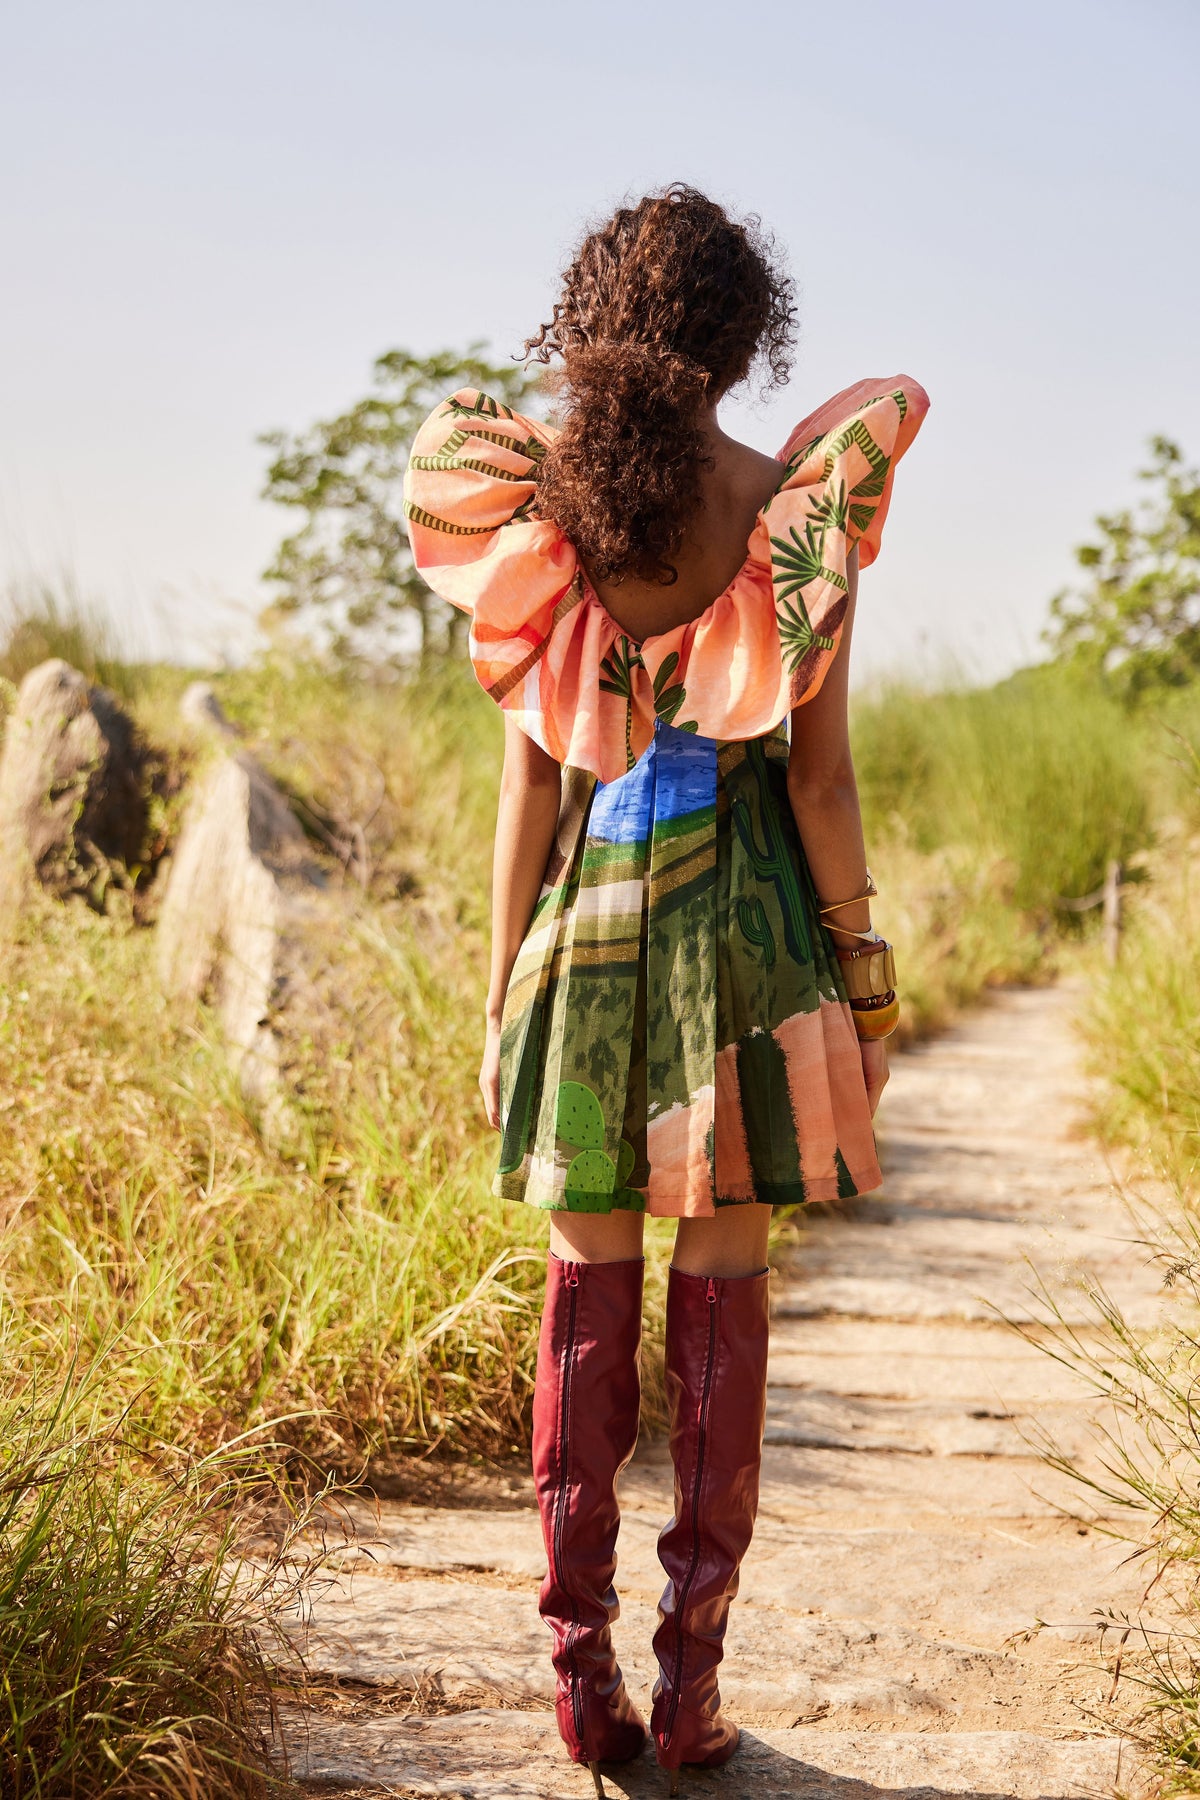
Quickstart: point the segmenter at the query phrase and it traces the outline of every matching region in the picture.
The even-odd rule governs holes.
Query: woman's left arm
[[[866,865],[862,823],[850,744],[848,716],[849,660],[858,585],[858,546],[853,547],[847,562],[848,600],[839,650],[816,696],[793,710],[788,778],[789,797],[818,895],[823,902],[844,901],[865,891]],[[859,1043],[865,1081],[872,1115],[888,1078],[888,1055],[884,1041]],[[838,942],[852,947],[856,933],[871,929],[869,900],[863,898],[841,906],[829,927]]]
[[[487,1000],[485,1049],[479,1080],[488,1122],[494,1130],[500,1127],[499,1094],[499,1042],[505,997],[511,972],[537,902],[557,826],[561,796],[561,766],[506,716],[504,757],[493,858],[491,967]]]

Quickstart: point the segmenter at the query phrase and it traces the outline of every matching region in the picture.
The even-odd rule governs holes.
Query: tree
[[[1074,554],[1089,578],[1082,590],[1062,592],[1052,600],[1046,639],[1058,654],[1094,668],[1130,700],[1161,687],[1185,685],[1200,675],[1200,471],[1185,467],[1181,449],[1162,436],[1151,439],[1152,463],[1138,475],[1153,491],[1140,507],[1096,518],[1102,541],[1080,546]]]
[[[488,361],[485,344],[475,343],[463,355],[446,349],[423,359],[397,348],[375,361],[371,393],[344,412],[297,435],[275,430],[259,439],[274,453],[263,489],[264,498],[302,511],[303,525],[283,540],[264,578],[278,587],[275,613],[303,617],[339,661],[377,663],[400,660],[415,649],[427,656],[439,638],[452,650],[464,640],[466,617],[435,598],[413,566],[402,509],[402,478],[416,431],[438,400],[458,387],[477,387],[512,407],[530,392],[536,382],[518,366]]]

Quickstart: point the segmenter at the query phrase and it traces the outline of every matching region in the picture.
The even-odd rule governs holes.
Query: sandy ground
[[[1132,1318],[1151,1321],[1162,1303],[1159,1279],[1134,1241],[1134,1226],[1080,1120],[1084,1092],[1065,989],[1009,991],[937,1042],[899,1057],[880,1117],[887,1183],[881,1195],[813,1214],[804,1243],[774,1283],[774,1327],[761,1514],[728,1633],[722,1695],[744,1730],[743,1748],[724,1772],[685,1775],[684,1795],[750,1800],[796,1794],[815,1800],[1109,1795],[1134,1774],[1117,1734],[1096,1614],[1136,1607],[1144,1582],[1075,1491],[1037,1458],[1037,1431],[1086,1457],[1092,1453],[1089,1402],[1067,1372],[1001,1320],[1038,1318],[1030,1265],[1054,1286],[1067,1317],[1087,1318],[1076,1284],[1082,1270],[1098,1275]],[[515,1480],[490,1506],[359,1508],[357,1542],[296,1632],[311,1668],[338,1683],[327,1705],[284,1713],[291,1764],[308,1781],[416,1796],[588,1796],[591,1778],[568,1763],[554,1730],[548,1636],[535,1607],[543,1556],[528,1484]],[[640,1449],[623,1485],[617,1646],[634,1698],[649,1706],[650,1640],[662,1580],[654,1540],[669,1511],[670,1470],[661,1444]],[[638,1765],[605,1773],[611,1796],[666,1795],[650,1753]]]

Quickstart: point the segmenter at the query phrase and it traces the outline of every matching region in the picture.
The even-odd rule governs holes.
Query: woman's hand
[[[883,1089],[889,1078],[888,1056],[886,1040],[860,1042],[861,1057],[871,1116],[874,1117]]]
[[[500,1021],[489,1016],[486,1023],[485,1047],[479,1078],[479,1086],[482,1096],[488,1124],[494,1130],[500,1130],[499,1077],[500,1043]]]

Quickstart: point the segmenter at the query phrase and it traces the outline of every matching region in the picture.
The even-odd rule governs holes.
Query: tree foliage
[[[273,453],[263,491],[264,497],[302,513],[300,528],[284,538],[264,577],[277,588],[274,613],[300,618],[339,661],[377,664],[429,652],[439,641],[452,648],[463,639],[464,617],[434,598],[412,563],[402,508],[402,479],[415,433],[437,401],[459,386],[480,387],[509,406],[518,404],[536,383],[518,366],[488,361],[485,344],[475,343],[465,353],[443,350],[423,359],[396,348],[375,360],[371,392],[336,417],[316,422],[303,433],[271,432],[260,439]]]
[[[1151,463],[1138,474],[1151,490],[1140,506],[1096,518],[1101,540],[1078,547],[1075,557],[1088,578],[1079,590],[1062,592],[1052,600],[1047,640],[1059,654],[1092,667],[1127,698],[1192,681],[1200,674],[1200,470],[1185,466],[1181,448],[1162,436],[1151,439]]]

